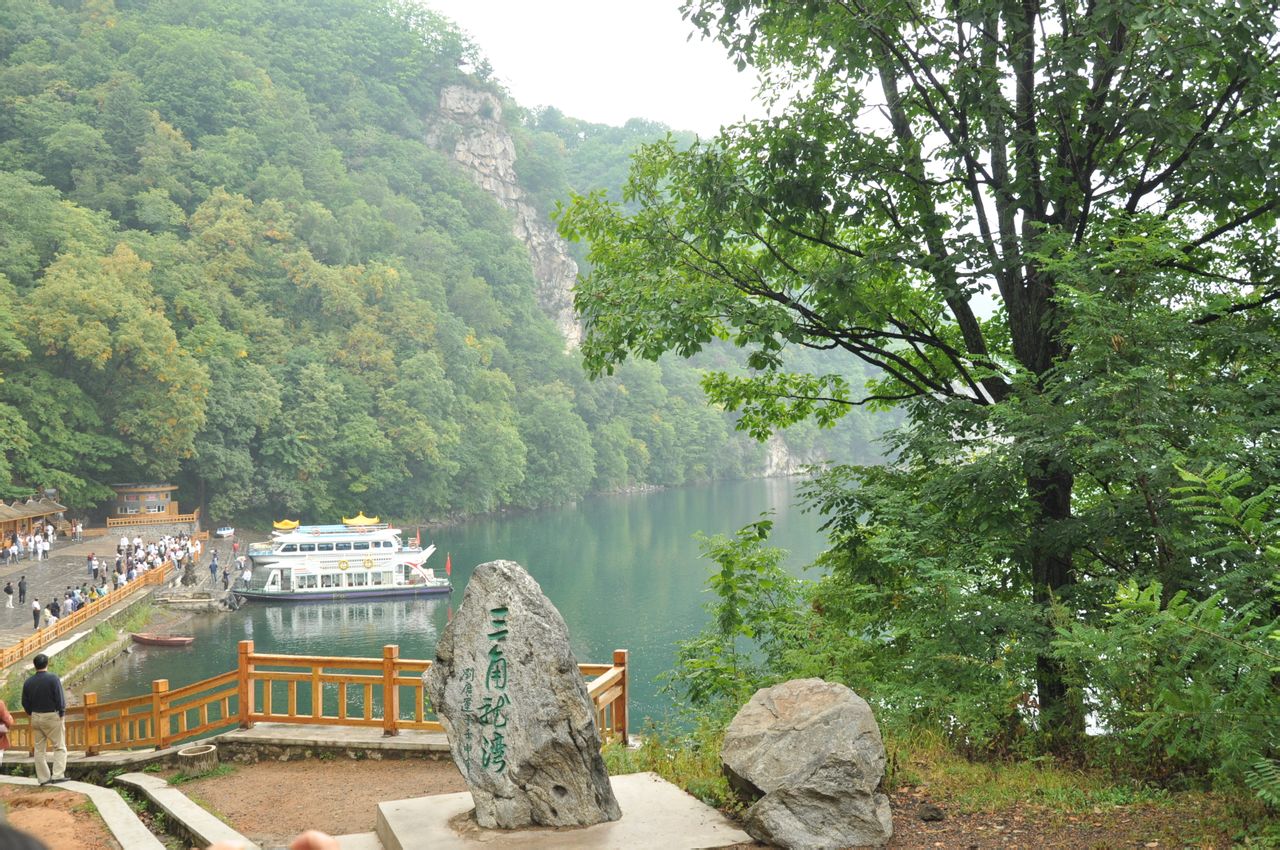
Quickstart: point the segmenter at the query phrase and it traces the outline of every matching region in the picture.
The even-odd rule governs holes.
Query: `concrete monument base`
[[[723,847],[737,843],[750,843],[753,839],[716,811],[652,772],[611,777],[610,782],[622,811],[622,819],[580,828],[538,828],[514,830],[481,829],[468,814],[475,807],[469,792],[380,803],[377,812],[377,835],[386,850],[411,850],[428,847],[432,850],[464,850],[484,847],[550,849],[632,850],[649,847],[676,850]]]

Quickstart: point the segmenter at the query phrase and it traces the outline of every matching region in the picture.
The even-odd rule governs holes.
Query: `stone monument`
[[[790,681],[757,692],[737,714],[726,732],[721,755],[724,773],[737,792],[753,802],[745,814],[744,827],[751,836],[778,847],[823,850],[850,847],[881,846],[888,843],[893,833],[889,799],[879,790],[887,757],[871,707],[848,687],[814,678]]]
[[[476,819],[480,826],[516,829],[531,826],[585,826],[621,818],[600,751],[601,743],[591,702],[570,646],[565,622],[532,577],[517,562],[499,560],[480,565],[470,579],[459,608],[439,639],[436,660],[423,676],[425,691],[447,734],[453,759],[467,782],[475,804]]]

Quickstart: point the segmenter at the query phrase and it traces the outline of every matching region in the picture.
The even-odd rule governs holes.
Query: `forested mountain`
[[[404,518],[563,502],[597,490],[759,473],[766,453],[705,402],[697,363],[629,362],[611,376],[591,383],[535,299],[529,258],[504,209],[429,141],[442,87],[462,84],[500,96],[519,150],[517,169],[529,198],[545,215],[568,190],[620,185],[631,149],[668,131],[640,120],[618,129],[581,123],[550,109],[526,113],[489,80],[481,53],[449,22],[412,4],[351,0],[1,0],[0,10],[0,497],[54,486],[69,505],[84,509],[105,498],[111,481],[172,478],[185,504],[204,503],[214,519],[285,514],[321,519],[363,507]],[[870,419],[852,418],[836,433],[795,432],[792,446],[816,456],[869,458]]]

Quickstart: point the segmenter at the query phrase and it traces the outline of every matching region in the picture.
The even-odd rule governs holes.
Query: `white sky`
[[[659,121],[677,130],[693,130],[704,136],[713,134],[721,125],[764,114],[763,108],[752,103],[756,77],[750,69],[740,74],[719,45],[698,36],[688,39],[694,28],[679,15],[680,0],[421,0],[424,4],[456,22],[473,40],[493,67],[495,75],[523,107],[554,106],[572,118],[619,126],[633,116]]]

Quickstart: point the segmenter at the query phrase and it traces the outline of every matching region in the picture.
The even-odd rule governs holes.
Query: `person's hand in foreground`
[[[289,846],[290,850],[339,850],[339,845],[336,839],[318,830],[307,830],[297,836]]]
[[[296,837],[289,845],[289,850],[340,850],[337,840],[325,833],[315,830],[307,830]],[[206,850],[245,850],[245,845],[237,841],[222,841],[209,846]]]

